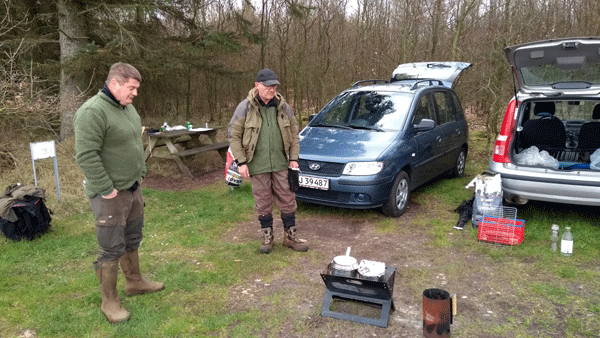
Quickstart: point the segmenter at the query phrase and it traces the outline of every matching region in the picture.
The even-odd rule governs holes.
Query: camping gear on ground
[[[485,176],[477,175],[465,188],[475,188],[475,196],[473,204],[471,221],[474,228],[478,227],[480,220],[484,215],[494,211],[498,208],[502,206],[503,196],[500,174],[492,176]]]
[[[225,173],[225,180],[227,184],[233,188],[240,186],[242,182],[242,178],[239,173],[239,169],[237,163],[234,158],[230,147],[227,152],[226,158]]]
[[[351,247],[348,247],[345,255],[339,256],[334,257],[331,263],[331,273],[335,275],[350,277],[356,277],[358,265],[357,264],[357,260],[349,255],[350,253]]]
[[[20,183],[9,185],[1,196],[0,194],[0,228],[3,235],[14,241],[19,241],[23,239],[32,240],[39,236],[46,233],[50,228],[51,217],[50,215],[51,211],[45,206],[45,190],[37,187],[20,185]]]
[[[456,314],[456,296],[444,290],[435,288],[431,288],[423,291],[423,305],[422,309],[423,313],[423,335],[429,338],[450,337],[450,328],[453,318]]]
[[[470,200],[465,200],[453,211],[459,213],[459,218],[454,228],[458,230],[463,230],[466,223],[472,218],[473,206],[475,195],[473,195]]]
[[[494,209],[487,210],[485,215],[480,218],[478,233],[478,240],[502,244],[515,245],[521,244],[524,236],[524,231],[525,221],[523,220],[516,219],[517,211],[516,207],[498,207]]]
[[[571,227],[567,226],[561,238],[561,254],[564,256],[571,256],[573,252],[573,237],[571,231]]]
[[[558,251],[559,231],[559,225],[555,224],[554,223],[551,227],[551,234],[550,238],[551,244],[551,250],[554,252]]]
[[[382,327],[387,327],[390,313],[394,308],[393,299],[392,299],[396,270],[393,266],[385,265],[385,263],[368,261],[362,261],[364,267],[368,266],[374,269],[373,275],[379,275],[379,266],[384,265],[384,273],[379,277],[369,276],[364,277],[356,272],[357,266],[355,258],[349,256],[350,249],[349,247],[345,256],[336,256],[321,274],[321,276],[326,286],[326,291],[321,312],[322,316],[352,321]],[[334,299],[337,301],[354,301],[358,304],[362,303],[372,311],[374,305],[381,307],[379,318],[333,310],[331,308],[331,304]],[[350,269],[355,268],[354,272],[354,276],[346,276],[338,274],[346,272],[340,268]],[[368,274],[364,268],[361,270]]]

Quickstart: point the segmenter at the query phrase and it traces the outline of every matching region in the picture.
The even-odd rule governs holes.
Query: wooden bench
[[[148,134],[148,143],[145,150],[145,160],[152,156],[160,158],[173,159],[185,176],[193,177],[192,173],[182,160],[183,158],[208,151],[218,151],[224,162],[226,160],[229,143],[225,142],[217,143],[216,138],[217,131],[221,127],[210,127],[206,128],[180,129],[157,133]],[[208,137],[210,143],[207,144],[200,141],[202,135]],[[164,146],[168,151],[167,155],[158,150]],[[182,147],[176,147],[175,144],[181,145],[186,149],[178,150]]]
[[[221,143],[212,144],[197,148],[189,149],[177,152],[177,153],[173,154],[182,157],[189,156],[208,151],[216,150],[220,153],[222,152],[226,152],[229,146],[229,142],[223,142]]]

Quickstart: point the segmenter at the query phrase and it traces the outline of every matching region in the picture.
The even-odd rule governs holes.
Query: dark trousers
[[[91,208],[95,216],[95,224],[97,239],[99,247],[98,258],[98,262],[110,261],[119,259],[127,251],[133,251],[138,249],[143,238],[142,229],[143,229],[144,203],[141,188],[139,187],[133,191],[126,190],[118,192],[117,197],[110,199],[104,199],[100,194],[90,199]]]

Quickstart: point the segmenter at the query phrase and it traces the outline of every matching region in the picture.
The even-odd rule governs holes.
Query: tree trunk
[[[73,119],[79,103],[78,97],[81,93],[77,85],[77,80],[73,71],[68,66],[69,63],[87,43],[85,17],[83,14],[84,6],[79,2],[67,0],[59,0],[57,4],[59,19],[59,39],[61,55],[60,105],[61,113],[60,141],[64,140],[69,136],[73,134]]]

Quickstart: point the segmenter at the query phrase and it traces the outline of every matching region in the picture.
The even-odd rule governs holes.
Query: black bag
[[[288,168],[288,180],[291,192],[297,192],[300,186],[299,185],[299,169]]]
[[[0,227],[4,236],[14,241],[19,241],[23,239],[32,240],[39,236],[46,233],[50,228],[51,217],[50,212],[41,198],[35,197],[29,199],[16,201],[10,206],[18,218],[14,223],[0,217]]]

